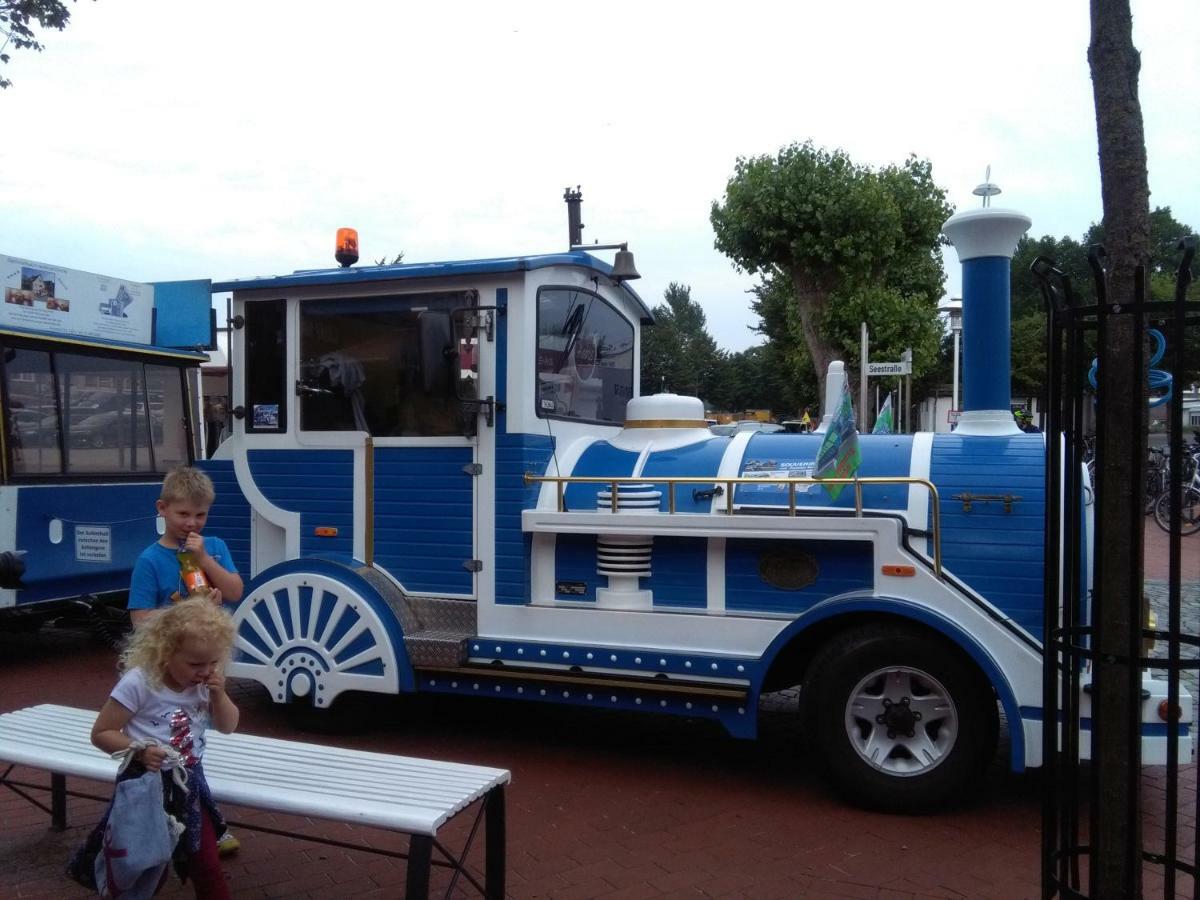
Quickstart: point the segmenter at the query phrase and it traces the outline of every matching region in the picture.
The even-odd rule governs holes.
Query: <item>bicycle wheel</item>
[[[1180,534],[1185,535],[1190,535],[1200,531],[1200,490],[1190,487],[1183,490],[1180,514]],[[1171,533],[1171,521],[1170,492],[1164,492],[1160,497],[1155,505],[1154,512],[1155,521],[1164,532]]]

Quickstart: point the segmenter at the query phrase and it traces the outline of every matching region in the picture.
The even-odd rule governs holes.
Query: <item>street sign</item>
[[[868,362],[866,367],[868,376],[886,376],[907,375],[911,374],[912,367],[910,361],[901,361],[899,362]]]

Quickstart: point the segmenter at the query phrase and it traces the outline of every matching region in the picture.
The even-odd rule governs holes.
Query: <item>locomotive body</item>
[[[1013,769],[1041,763],[1045,436],[995,428],[969,433],[860,436],[861,467],[841,488],[811,478],[823,434],[712,434],[699,399],[671,395],[637,396],[640,329],[652,318],[643,301],[605,263],[584,252],[544,256],[324,270],[213,285],[233,294],[233,435],[205,465],[219,490],[208,527],[226,540],[249,584],[236,613],[238,654],[229,674],[261,681],[276,701],[326,709],[344,692],[445,692],[712,718],[737,737],[754,737],[761,694],[800,685],[801,705],[835,780],[857,801],[891,809],[920,809],[958,794],[993,757],[1001,708],[1009,725]],[[1165,760],[1167,733],[1156,712],[1166,685],[1146,679],[1144,760]],[[1190,724],[1179,731],[1190,754]]]

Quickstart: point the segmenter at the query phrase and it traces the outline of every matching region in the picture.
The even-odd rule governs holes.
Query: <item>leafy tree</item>
[[[664,301],[653,308],[656,323],[643,331],[641,389],[642,394],[656,393],[664,390],[701,398],[711,403],[720,381],[724,355],[707,331],[705,314],[701,306],[691,299],[690,286],[671,282],[664,292]]]
[[[904,164],[874,170],[854,163],[843,151],[819,149],[807,142],[786,146],[774,157],[739,158],[722,203],[713,203],[710,216],[716,235],[715,245],[745,271],[785,277],[792,286],[800,333],[821,391],[829,363],[844,352],[844,338],[828,332],[832,322],[841,322],[846,303],[861,312],[868,300],[877,302],[886,295],[892,309],[911,303],[933,322],[944,279],[939,229],[951,212],[943,191],[932,182],[930,163],[910,157]]]
[[[28,49],[40,52],[44,47],[35,37],[32,23],[36,22],[41,28],[51,28],[62,31],[70,19],[70,12],[66,5],[58,0],[0,0],[0,35],[4,35],[4,41],[0,48],[0,64],[8,64],[11,55],[6,51],[10,43],[14,49]],[[12,81],[0,75],[0,89],[9,87]]]
[[[723,368],[724,377],[717,395],[720,407],[734,412],[749,409],[770,409],[776,417],[795,408],[785,399],[790,388],[789,380],[782,366],[777,345],[766,343],[729,355]]]

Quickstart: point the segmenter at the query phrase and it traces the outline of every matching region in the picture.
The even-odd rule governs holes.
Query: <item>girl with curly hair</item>
[[[221,821],[205,779],[202,764],[206,730],[210,726],[225,734],[235,731],[240,712],[226,692],[223,670],[234,640],[234,627],[229,616],[203,598],[181,601],[155,614],[133,633],[120,661],[121,677],[99,713],[91,733],[92,744],[109,754],[132,753],[132,761],[119,776],[119,780],[138,777],[148,772],[162,772],[166,809],[186,826],[175,851],[174,865],[182,880],[192,877],[196,898],[227,898],[229,894],[218,858],[214,822]],[[108,811],[67,868],[72,877],[92,887],[94,860],[101,850]],[[186,767],[186,789],[181,788],[168,771],[174,764]]]

